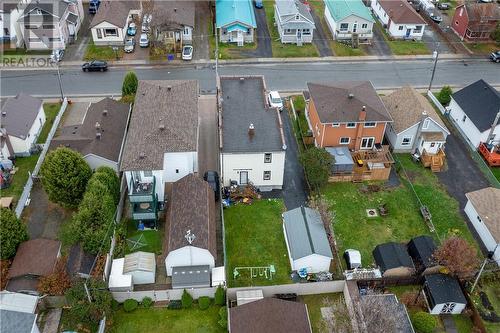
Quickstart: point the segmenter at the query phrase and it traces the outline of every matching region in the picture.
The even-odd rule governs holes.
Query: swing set
[[[251,279],[259,277],[264,277],[267,279],[272,280],[272,276],[276,274],[276,270],[274,265],[268,265],[270,266],[258,267],[235,267],[233,271],[233,279],[235,279],[240,275],[240,271],[243,270],[249,270]]]

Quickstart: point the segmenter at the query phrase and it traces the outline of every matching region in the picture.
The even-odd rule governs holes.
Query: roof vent
[[[362,111],[366,111],[366,106],[363,105],[362,107]]]
[[[255,133],[255,128],[253,123],[252,122],[249,126],[248,131],[249,136],[252,137],[253,137],[253,136]]]
[[[244,82],[245,78],[244,77],[240,77],[239,81],[240,79],[240,82]]]
[[[159,128],[162,132],[165,128],[165,125],[164,124],[160,124],[159,127]]]
[[[141,160],[145,158],[145,154],[146,153],[143,152],[139,153],[139,159],[141,159]]]
[[[97,132],[96,135],[96,139],[100,140],[102,135],[100,132]]]
[[[6,116],[8,114],[4,111],[2,111],[2,116]]]
[[[171,91],[172,90],[172,86],[170,85],[168,85],[167,88],[168,91]]]
[[[174,8],[174,12],[177,12],[177,8]]]
[[[354,98],[354,94],[350,93],[348,95],[349,100],[350,99]]]
[[[104,109],[106,110],[103,110],[102,114],[104,115],[102,116],[107,116],[108,112],[108,110]]]
[[[95,125],[95,127],[97,130],[100,129],[101,126],[99,122],[96,122]]]

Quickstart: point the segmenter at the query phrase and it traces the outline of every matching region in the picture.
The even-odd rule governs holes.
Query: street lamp
[[[439,55],[438,48],[439,44],[437,44],[432,56],[434,60],[434,64],[432,73],[428,89],[429,93],[431,90],[433,81],[437,64],[438,59]]]

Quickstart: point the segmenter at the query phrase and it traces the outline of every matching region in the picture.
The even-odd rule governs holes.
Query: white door
[[[242,185],[246,185],[248,182],[248,171],[240,171],[240,180],[239,184]]]
[[[357,32],[357,23],[355,23],[353,24],[353,28],[352,32],[355,33]]]
[[[243,35],[242,31],[239,31],[238,29],[237,34],[237,45],[239,46],[243,46],[244,41],[243,39]]]
[[[372,149],[374,144],[374,137],[363,137],[361,143],[361,149]]]

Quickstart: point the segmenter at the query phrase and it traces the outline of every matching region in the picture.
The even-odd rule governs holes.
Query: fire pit
[[[378,217],[378,214],[377,209],[373,208],[369,208],[371,209],[366,209],[367,218],[368,217]]]

